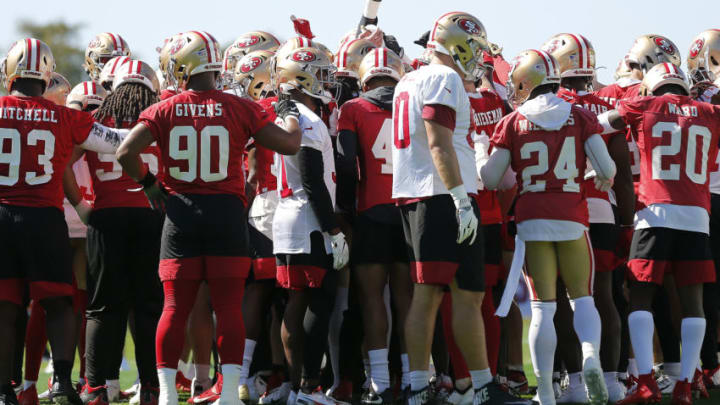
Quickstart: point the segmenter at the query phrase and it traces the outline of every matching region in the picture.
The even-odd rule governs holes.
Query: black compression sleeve
[[[324,182],[324,168],[322,152],[313,148],[305,147],[301,147],[298,156],[299,163],[303,188],[307,194],[310,204],[318,219],[322,230],[326,232],[338,227],[334,214],[334,210],[331,197],[327,188]]]
[[[336,199],[338,207],[345,213],[353,213],[355,209],[356,195],[356,188],[358,180],[357,151],[357,134],[349,130],[341,130],[338,135],[337,142],[337,149],[338,153],[336,159],[337,185]]]

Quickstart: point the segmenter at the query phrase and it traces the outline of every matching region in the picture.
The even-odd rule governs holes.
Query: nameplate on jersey
[[[33,108],[25,109],[17,107],[1,107],[0,116],[2,119],[6,119],[22,121],[45,122],[57,123],[58,122],[55,116],[55,111],[39,108]]]
[[[526,119],[521,119],[517,121],[518,131],[522,132],[535,131],[546,131],[546,129],[539,126]],[[572,113],[568,118],[568,119],[563,126],[574,126],[575,122]]]
[[[195,104],[179,103],[174,106],[176,117],[189,117],[193,118],[200,117],[219,117],[223,116],[222,103],[204,104]]]
[[[678,106],[673,103],[668,103],[668,113],[688,117],[698,117],[698,108],[695,106]]]

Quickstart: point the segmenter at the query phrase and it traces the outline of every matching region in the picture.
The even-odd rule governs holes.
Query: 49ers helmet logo
[[[251,57],[250,59],[245,61],[241,64],[240,69],[242,73],[247,73],[255,69],[263,63],[262,59],[258,57]]]
[[[169,50],[169,54],[173,55],[177,53],[184,46],[185,42],[184,38],[177,38],[171,45]]]
[[[471,20],[467,19],[459,19],[457,23],[464,31],[470,34],[475,35],[479,35],[481,32],[480,28],[477,23]]]
[[[690,58],[694,58],[697,57],[703,47],[705,42],[703,38],[699,38],[691,45],[690,52]]]
[[[665,38],[661,37],[655,37],[654,40],[655,44],[659,47],[666,53],[671,55],[675,53],[675,49],[673,45]]]
[[[309,51],[297,51],[292,55],[292,59],[297,62],[311,62],[315,60],[317,58],[315,54]]]
[[[101,43],[98,37],[96,37],[92,39],[88,45],[88,48],[96,48],[100,46],[101,44]]]
[[[251,35],[246,37],[242,38],[237,41],[236,46],[239,48],[246,48],[254,45],[260,42],[260,38],[255,35]]]
[[[559,49],[562,44],[562,40],[558,39],[554,39],[548,43],[544,46],[543,46],[541,50],[545,51],[547,53],[551,54],[557,50],[558,49]]]

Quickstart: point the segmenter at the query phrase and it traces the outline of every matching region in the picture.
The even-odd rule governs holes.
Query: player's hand
[[[284,99],[277,102],[278,103],[273,103],[273,107],[277,116],[284,121],[288,117],[293,117],[299,121],[300,113],[298,108],[294,101],[288,99]]]
[[[162,184],[158,182],[155,176],[149,170],[145,177],[139,182],[143,186],[143,190],[150,204],[152,209],[165,213],[165,204],[169,194]]]
[[[395,53],[402,58],[404,54],[404,50],[399,44],[395,36],[389,35],[383,33],[383,39],[385,47],[391,50]]]
[[[336,234],[331,236],[331,244],[333,259],[333,265],[334,269],[338,270],[346,266],[349,261],[349,248],[346,241],[345,236],[341,231]]]
[[[470,201],[470,197],[466,197],[459,200],[454,200],[456,208],[456,217],[458,224],[458,237],[456,242],[459,244],[463,243],[465,240],[471,236],[470,244],[474,243],[477,234],[478,220],[474,212]]]
[[[596,176],[595,175],[594,180],[594,181],[596,189],[602,192],[606,192],[610,190],[614,184],[613,179],[601,179],[600,177]]]
[[[92,207],[87,201],[83,199],[78,204],[74,206],[74,208],[83,224],[88,225],[89,217],[92,211]]]

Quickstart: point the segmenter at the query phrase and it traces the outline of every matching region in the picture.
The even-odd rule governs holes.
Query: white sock
[[[187,379],[187,374],[189,374],[189,370],[190,366],[189,364],[184,362],[183,360],[179,360],[178,365],[177,371],[183,374]]]
[[[388,349],[378,349],[374,350],[369,350],[368,353],[370,363],[371,381],[373,390],[378,394],[384,392],[390,385],[389,363],[388,358]]]
[[[158,405],[178,405],[178,397],[175,383],[176,379],[177,370],[168,368],[158,368],[157,371],[159,382],[159,390]]]
[[[610,388],[610,385],[614,384],[618,382],[618,373],[616,372],[604,372],[603,374],[605,382],[607,387]]]
[[[682,346],[681,359],[682,368],[681,375],[681,380],[687,380],[692,382],[704,337],[706,326],[706,318],[683,318],[681,325],[681,342]]]
[[[487,384],[492,381],[492,374],[489,368],[479,370],[471,370],[469,371],[471,378],[473,389],[479,389]]]
[[[576,386],[583,385],[582,376],[581,378],[582,373],[580,372],[574,372],[576,373],[571,373],[568,375],[569,379],[569,387],[573,387]]]
[[[403,390],[410,385],[409,366],[409,358],[407,353],[401,353],[401,368],[402,372],[401,387]]]
[[[35,385],[36,385],[36,381],[34,381],[24,380],[23,386],[23,390],[26,390]]]
[[[241,368],[241,365],[235,364],[221,364],[221,369],[223,380],[220,402],[229,402],[234,404],[239,403],[239,384]]]
[[[411,391],[419,391],[423,389],[429,385],[429,370],[415,370],[409,372],[410,376],[409,375],[411,386]]]
[[[635,356],[638,374],[642,375],[651,374],[653,363],[653,343],[654,323],[653,318],[651,313],[647,311],[634,311],[628,315],[628,322],[629,332],[633,350]]]
[[[328,332],[328,350],[330,357],[330,361],[333,374],[333,384],[331,389],[337,388],[340,383],[340,336],[344,313],[348,306],[348,295],[349,289],[346,287],[338,287],[337,289],[333,311],[330,316]]]
[[[663,370],[664,374],[668,375],[677,379],[681,377],[682,371],[681,363],[679,362],[667,362],[663,363]]]
[[[204,383],[210,380],[209,376],[210,370],[210,364],[194,364],[194,375],[195,373],[194,379],[200,383]]]
[[[583,354],[583,359],[593,358],[597,358],[599,353],[601,338],[601,322],[600,317],[595,305],[593,297],[588,296],[569,300],[574,313],[573,320],[573,325],[581,345]]]
[[[549,403],[554,404],[554,392],[552,386],[552,377],[554,361],[554,355],[557,343],[557,338],[553,320],[556,309],[556,302],[548,302],[532,301],[531,305],[532,319],[529,327],[528,338],[531,358],[535,375],[538,380],[538,394],[541,404]]]
[[[243,357],[243,362],[240,375],[240,384],[242,385],[246,384],[253,357],[254,352],[257,342],[251,339],[245,339],[245,343]]]
[[[635,359],[636,358],[629,358],[628,361],[627,373],[631,376],[635,377],[637,378],[639,374],[638,375],[637,363]]]

